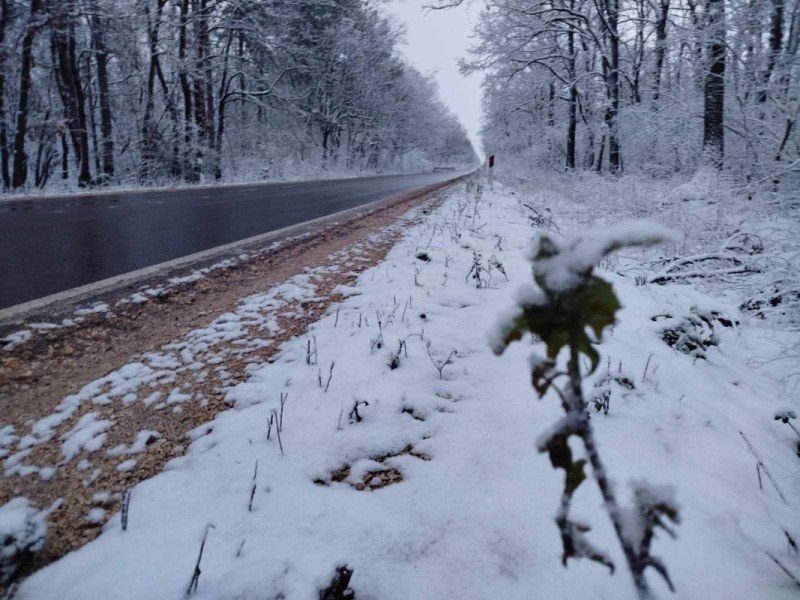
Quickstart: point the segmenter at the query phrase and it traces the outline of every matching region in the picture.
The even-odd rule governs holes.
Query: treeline
[[[0,168],[4,190],[41,187],[61,181],[84,186],[274,177],[311,170],[345,171],[419,169],[439,163],[470,163],[476,158],[463,128],[438,100],[435,84],[399,59],[396,50],[400,33],[364,0],[223,0],[0,0]]]
[[[800,135],[796,126],[800,104],[798,46],[800,42],[800,0],[489,0],[478,25],[478,42],[465,70],[485,72],[485,124],[483,131],[485,149],[518,157],[526,166],[546,165],[561,169],[591,169],[601,172],[644,171],[657,175],[693,170],[705,164],[739,175],[752,182],[797,182],[800,171]]]

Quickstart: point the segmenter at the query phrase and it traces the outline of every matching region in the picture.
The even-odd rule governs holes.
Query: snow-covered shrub
[[[698,358],[706,358],[706,353],[710,347],[719,345],[719,340],[715,327],[720,326],[728,328],[738,324],[732,319],[720,312],[712,310],[702,310],[696,307],[691,310],[691,314],[682,318],[674,318],[667,315],[657,315],[651,318],[655,321],[663,319],[667,322],[662,330],[662,338],[667,345],[682,353]]]
[[[45,513],[38,511],[26,497],[16,497],[0,507],[0,585],[7,583],[19,570],[31,561],[34,557],[44,546],[47,527]]]
[[[587,558],[615,570],[612,560],[587,539],[588,525],[573,520],[569,515],[573,494],[586,478],[585,465],[590,464],[640,597],[649,595],[649,586],[644,574],[648,567],[655,568],[672,590],[672,583],[663,562],[650,554],[654,531],[660,527],[673,534],[664,521],[678,522],[679,515],[671,490],[641,482],[633,483],[633,507],[625,508],[621,505],[598,452],[582,389],[581,354],[590,360],[589,372],[595,372],[601,358],[594,347],[606,327],[613,325],[620,305],[611,284],[593,274],[595,267],[605,255],[622,247],[649,245],[673,240],[674,236],[662,227],[644,222],[632,222],[558,240],[541,233],[534,241],[531,254],[535,286],[530,286],[519,295],[518,308],[501,320],[493,335],[492,348],[499,355],[512,341],[519,341],[527,332],[536,336],[546,345],[546,356],[531,356],[532,383],[541,398],[552,388],[561,400],[565,415],[538,440],[539,451],[548,453],[553,467],[563,469],[566,476],[556,523],[560,531],[563,548],[562,561],[566,564],[569,558]],[[573,435],[583,442],[586,457],[574,460],[569,440]],[[565,365],[558,360],[562,350],[567,350],[569,358]],[[566,380],[561,388],[553,384],[560,379]]]
[[[609,414],[612,392],[614,387],[630,390],[636,389],[632,377],[623,372],[620,365],[616,373],[612,373],[611,369],[607,368],[595,381],[591,391],[589,401],[594,407],[597,413],[601,411],[606,415]]]

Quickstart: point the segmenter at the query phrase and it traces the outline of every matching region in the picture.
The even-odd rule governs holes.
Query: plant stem
[[[636,553],[624,535],[618,502],[606,474],[605,468],[600,457],[586,411],[582,391],[579,355],[580,325],[581,321],[579,308],[575,305],[572,309],[573,317],[572,321],[573,325],[570,329],[570,357],[568,368],[571,392],[565,396],[568,413],[576,420],[575,425],[576,431],[583,441],[587,456],[610,518],[626,559],[635,585],[640,598],[649,598],[649,589],[643,571],[643,565],[639,564]]]

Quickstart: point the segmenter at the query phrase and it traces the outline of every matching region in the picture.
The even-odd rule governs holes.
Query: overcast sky
[[[477,152],[481,153],[478,135],[481,112],[480,75],[465,77],[459,73],[457,61],[465,57],[472,42],[470,38],[481,3],[468,0],[460,7],[443,11],[430,11],[423,8],[424,4],[430,4],[432,0],[389,0],[384,9],[407,27],[407,44],[401,48],[405,57],[424,74],[433,73],[439,85],[440,97],[460,119],[467,130]]]

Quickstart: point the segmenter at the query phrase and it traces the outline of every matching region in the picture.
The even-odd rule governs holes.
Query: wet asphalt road
[[[125,194],[106,194],[61,198],[0,202],[0,309],[226,244],[385,198],[390,195],[449,180],[462,173],[446,173],[387,176],[354,179],[204,188]]]

